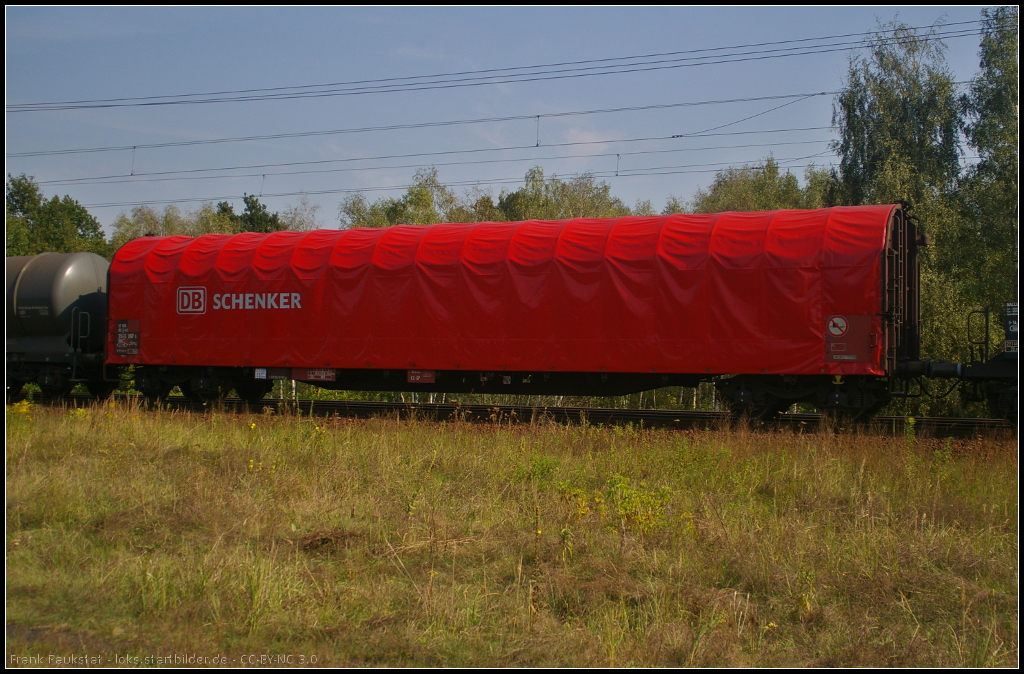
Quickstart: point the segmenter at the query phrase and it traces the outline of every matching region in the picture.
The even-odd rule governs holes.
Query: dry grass
[[[21,404],[7,408],[7,656],[80,653],[140,657],[185,652],[237,660],[248,653],[315,657],[319,665],[572,666],[1015,666],[1017,662],[1017,458],[1014,438],[951,441],[828,434],[798,435],[719,430],[683,432],[553,425],[513,426],[142,412],[125,405],[70,411]]]

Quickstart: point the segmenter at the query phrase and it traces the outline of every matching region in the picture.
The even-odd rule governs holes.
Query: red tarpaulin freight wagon
[[[899,204],[814,210],[463,224],[188,237],[142,237],[119,249],[110,268],[110,363],[217,368],[252,368],[253,373],[291,367],[294,379],[329,381],[334,387],[410,389],[395,382],[377,387],[368,371],[399,374],[404,384],[422,385],[408,371],[427,371],[436,390],[477,390],[499,376],[517,391],[571,373],[604,374],[603,381],[625,382],[621,375],[694,375],[885,375],[893,364],[903,336],[916,330],[916,289],[893,289],[917,262],[906,239],[909,226]],[[315,376],[295,376],[300,369],[317,371]]]

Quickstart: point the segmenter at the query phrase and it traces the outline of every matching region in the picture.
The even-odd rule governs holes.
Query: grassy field
[[[152,412],[111,404],[70,411],[22,403],[7,407],[7,664],[76,664],[48,657],[92,657],[102,664],[175,664],[174,655],[224,658],[227,664],[495,666],[812,666],[1016,666],[1018,659],[1018,495],[1016,438],[945,440],[848,434],[754,433],[724,429],[683,432],[543,424],[531,426]]]

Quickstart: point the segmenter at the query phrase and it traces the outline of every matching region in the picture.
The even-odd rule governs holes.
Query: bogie
[[[816,377],[740,375],[718,380],[715,385],[720,398],[731,412],[737,416],[744,415],[753,419],[769,419],[783,412],[795,403],[811,403],[822,413],[848,422],[868,420],[890,401],[886,379],[871,377]]]

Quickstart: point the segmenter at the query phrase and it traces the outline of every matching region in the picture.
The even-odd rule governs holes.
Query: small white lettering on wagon
[[[250,309],[301,309],[301,295],[297,293],[283,293],[254,293],[234,294],[230,293],[214,294],[212,298],[212,306],[213,310]]]

